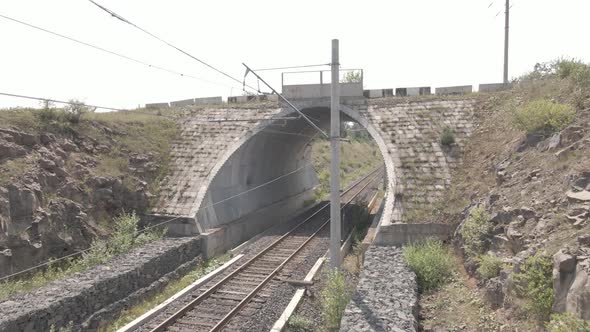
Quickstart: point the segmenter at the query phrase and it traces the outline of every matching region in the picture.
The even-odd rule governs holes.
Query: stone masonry
[[[473,117],[477,103],[474,99],[445,100],[441,99],[380,98],[372,99],[342,100],[343,112],[367,128],[380,147],[386,165],[388,183],[386,203],[381,226],[386,227],[391,224],[404,221],[404,211],[430,205],[441,199],[450,182],[451,169],[460,162],[460,151],[465,141],[473,131]],[[214,122],[220,119],[255,119],[268,118],[282,114],[295,115],[293,111],[284,106],[269,103],[262,105],[254,104],[237,108],[218,108],[212,107],[184,111],[181,119],[182,135],[172,150],[173,166],[153,214],[194,218],[206,194],[208,185],[226,160],[250,138],[271,122],[261,121],[239,122]],[[316,108],[328,109],[329,99],[321,98],[316,100],[305,100],[293,102],[302,110]],[[456,143],[450,146],[441,145],[440,136],[446,126],[454,132]]]
[[[416,331],[417,323],[415,316],[417,312],[418,298],[416,276],[407,265],[402,256],[401,249],[394,247],[387,247],[371,246],[365,254],[364,269],[360,277],[356,292],[346,308],[342,318],[340,331],[345,332],[412,332]]]
[[[201,237],[169,239],[154,242],[135,249],[127,254],[117,257],[110,262],[53,282],[29,293],[19,294],[0,303],[0,331],[21,331],[25,332],[42,331],[49,331],[52,325],[57,330],[72,323],[73,331],[97,331],[96,322],[106,318],[112,318],[113,313],[117,313],[127,305],[131,298],[141,298],[141,294],[134,296],[138,292],[153,287],[155,283],[166,284],[159,282],[159,278],[175,271],[189,262],[200,259]]]

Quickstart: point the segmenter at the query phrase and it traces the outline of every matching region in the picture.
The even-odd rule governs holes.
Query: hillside
[[[462,164],[453,174],[453,181],[444,200],[421,212],[428,220],[460,224],[454,241],[466,270],[453,284],[422,298],[422,315],[425,330],[508,331],[543,331],[551,316],[550,331],[566,331],[583,323],[574,319],[590,319],[590,282],[590,167],[590,66],[573,61],[559,60],[551,63],[537,65],[534,71],[518,79],[511,90],[482,98],[484,113],[478,115],[479,126],[465,147]],[[465,302],[465,294],[469,294],[470,302]],[[550,315],[567,311],[567,315]],[[458,310],[465,314],[457,317]]]
[[[78,250],[87,248],[93,240],[111,234],[113,226],[113,218],[124,211],[141,213],[149,207],[151,197],[158,192],[158,179],[165,173],[172,141],[179,134],[175,123],[163,117],[136,112],[95,113],[80,104],[63,109],[54,108],[49,105],[40,110],[30,109],[0,110],[0,277],[54,257],[61,257]]]

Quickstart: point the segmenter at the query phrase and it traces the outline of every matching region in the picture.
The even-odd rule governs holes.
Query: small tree
[[[362,76],[360,71],[356,71],[352,70],[354,71],[348,71],[344,76],[342,80],[342,83],[361,83],[362,81]]]

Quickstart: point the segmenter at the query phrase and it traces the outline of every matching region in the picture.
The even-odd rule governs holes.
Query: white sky
[[[323,63],[330,62],[330,42],[333,37],[340,40],[340,58],[343,67],[365,69],[365,88],[391,88],[407,86],[441,86],[501,82],[502,75],[504,19],[502,0],[325,1],[218,0],[212,1],[170,0],[96,0],[101,4],[140,26],[236,77],[243,78],[242,61],[254,68]],[[74,98],[93,104],[116,107],[133,108],[140,104],[198,97],[241,95],[241,86],[131,27],[113,18],[86,0],[1,0],[0,14],[21,20],[157,65],[220,83],[215,85],[177,76],[127,61],[0,18],[0,92],[4,92],[66,100]],[[589,62],[590,0],[514,0],[511,11],[510,76],[517,76],[532,69],[535,63],[563,56],[573,56]],[[39,103],[0,96],[0,107],[35,106]],[[260,73],[280,91],[280,71]]]

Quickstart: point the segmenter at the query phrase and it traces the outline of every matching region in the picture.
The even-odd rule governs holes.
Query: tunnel
[[[207,185],[202,188],[202,199],[195,219],[201,234],[214,234],[211,246],[219,246],[220,250],[208,249],[217,253],[248,239],[266,229],[293,216],[296,212],[301,211],[313,201],[314,189],[319,183],[311,158],[311,146],[314,140],[320,133],[294,111],[286,110],[273,121],[265,121],[242,143],[224,160],[220,161],[213,170],[211,179]],[[388,158],[384,143],[376,132],[362,116],[349,108],[343,107],[341,114],[341,123],[354,122],[367,129],[373,140],[377,141],[381,155],[376,157],[384,160]],[[305,115],[328,134],[330,125],[330,107],[310,107],[301,110]],[[392,179],[389,173],[385,179]],[[344,140],[341,145],[348,144]],[[386,170],[391,173],[391,169]]]

